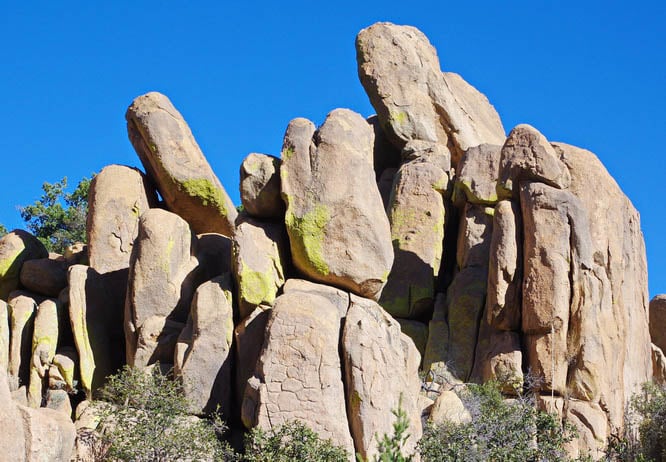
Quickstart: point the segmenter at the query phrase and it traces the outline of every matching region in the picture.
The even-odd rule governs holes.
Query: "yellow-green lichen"
[[[306,213],[301,217],[296,216],[291,209],[288,209],[285,216],[285,221],[292,246],[292,252],[294,260],[306,265],[320,275],[327,276],[329,273],[329,267],[323,255],[324,242],[325,236],[325,229],[330,220],[330,213],[327,207],[321,204],[317,204],[312,211]]]
[[[182,190],[192,197],[200,200],[203,206],[210,206],[215,207],[222,216],[228,216],[228,212],[225,200],[225,194],[223,190],[215,185],[209,180],[204,178],[188,179],[181,183]]]
[[[295,151],[293,147],[287,147],[283,149],[281,153],[281,158],[284,160],[288,160],[294,155]]]
[[[360,395],[357,390],[353,390],[350,396],[350,408],[354,410],[358,410],[363,402],[363,398]]]
[[[276,285],[275,276],[271,268],[264,272],[255,271],[243,265],[239,275],[240,297],[246,302],[253,305],[259,305],[263,303],[272,304],[276,296],[278,288]]]
[[[408,120],[408,115],[406,112],[402,111],[397,111],[393,112],[392,110],[389,115],[390,120],[397,123],[397,124],[401,124]]]
[[[81,381],[83,387],[87,395],[90,396],[94,372],[96,367],[91,346],[89,340],[87,325],[84,312],[77,310],[73,313],[70,305],[70,317],[75,344],[79,355],[79,362]]]
[[[164,272],[168,276],[170,273],[170,268],[171,256],[175,243],[173,237],[169,237],[165,250],[164,256],[161,262],[161,267]]]
[[[19,269],[19,265],[17,263],[17,259],[21,253],[25,249],[19,249],[11,255],[1,260],[0,261],[0,278],[10,277],[14,276],[18,276]]]

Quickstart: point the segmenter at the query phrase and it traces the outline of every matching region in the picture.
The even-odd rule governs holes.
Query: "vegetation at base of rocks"
[[[55,183],[46,182],[42,185],[43,195],[31,205],[19,208],[22,219],[26,222],[28,230],[34,234],[45,246],[51,252],[63,253],[66,247],[77,242],[86,242],[86,220],[88,208],[88,195],[91,179],[83,178],[72,193],[66,192],[68,181],[66,177]]]
[[[432,425],[427,427],[418,445],[422,462],[434,462],[463,461],[470,462],[491,460],[501,462],[546,461],[568,461],[564,446],[576,436],[573,428],[566,424],[562,425],[556,416],[537,410],[529,396],[510,401],[504,399],[497,383],[489,382],[483,385],[469,384],[459,395],[472,417],[469,423],[456,423],[446,422],[437,426]]]
[[[319,462],[348,462],[348,455],[343,448],[335,445],[329,440],[323,440],[303,423],[298,421],[291,421],[269,431],[265,431],[256,428],[247,435],[245,443],[245,453],[241,460],[249,462],[287,462],[296,461]]]
[[[396,419],[393,425],[393,432],[391,435],[385,434],[381,438],[377,437],[379,454],[373,458],[373,462],[413,462],[413,456],[403,454],[405,444],[410,436],[408,432],[409,424],[409,419],[400,402],[398,409],[391,411]],[[361,456],[357,454],[357,462],[364,462]]]
[[[100,415],[100,432],[107,451],[102,460],[141,461],[161,462],[183,460],[205,460],[228,461],[237,460],[237,457],[227,444],[221,441],[220,436],[227,429],[218,415],[208,419],[188,415],[188,403],[177,383],[161,373],[158,366],[149,372],[126,366],[118,374],[110,377],[101,391],[101,398],[105,403],[99,403]]]

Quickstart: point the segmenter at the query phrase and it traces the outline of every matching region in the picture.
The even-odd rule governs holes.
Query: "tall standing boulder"
[[[238,308],[240,319],[249,316],[256,307],[262,305],[272,305],[279,290],[285,282],[285,268],[289,245],[287,234],[283,224],[278,222],[263,221],[251,218],[244,214],[240,214],[236,224],[236,231],[233,241],[233,273],[235,278]]]
[[[34,327],[34,320],[38,305],[43,300],[33,295],[23,292],[16,291],[10,294],[8,304],[10,341],[9,356],[8,379],[9,386],[11,391],[16,391],[20,386],[29,384],[30,366],[32,354],[32,342]]]
[[[285,221],[289,237],[293,262],[297,269],[313,280],[337,286],[369,298],[378,298],[385,283],[393,262],[393,254],[389,224],[376,183],[372,162],[373,130],[360,115],[345,109],[338,109],[331,112],[318,130],[307,119],[296,119],[290,122],[284,138],[281,172],[282,194],[287,206]]]
[[[232,236],[237,212],[231,200],[217,177],[212,170],[195,140],[190,129],[181,115],[166,96],[156,92],[151,92],[136,98],[127,110],[126,117],[129,137],[148,175],[156,185],[169,210],[179,215],[189,223],[196,234],[212,232]]]
[[[389,23],[377,23],[359,32],[356,41],[358,71],[361,82],[378,116],[380,123],[395,146],[400,150],[411,140],[422,140],[449,147],[454,165],[458,163],[464,152],[471,147],[486,143],[499,145],[503,144],[505,136],[501,122],[495,110],[485,97],[456,74],[442,72],[436,52],[423,33],[413,27],[396,25]]]
[[[27,260],[44,258],[48,258],[48,252],[42,243],[35,237],[25,231],[17,229],[5,235],[0,238],[0,299],[7,301],[10,293],[18,288],[21,266]]]
[[[276,299],[268,321],[263,349],[253,377],[249,379],[242,406],[243,421],[248,426],[269,429],[293,420],[300,420],[306,423],[324,439],[330,439],[347,450],[350,455],[354,453],[354,447],[347,420],[344,386],[341,374],[341,361],[338,353],[341,318],[340,310],[328,299],[315,293],[293,291],[282,295]]]
[[[212,412],[219,406],[224,416],[230,416],[230,402],[232,382],[231,371],[231,348],[233,337],[232,281],[228,273],[203,283],[195,292],[186,326],[179,336],[174,358],[174,373],[182,382],[184,393],[190,404],[190,411],[196,414]]]
[[[88,201],[89,207],[86,230],[88,241],[88,253],[90,266],[100,274],[121,270],[127,270],[133,245],[138,233],[138,222],[141,215],[157,202],[154,189],[143,173],[133,168],[117,165],[110,165],[103,168],[91,181]]]
[[[394,417],[392,412],[400,407],[407,414],[410,424],[408,431],[409,436],[404,449],[409,453],[413,452],[421,435],[421,410],[417,404],[420,388],[418,367],[420,358],[412,341],[400,332],[400,324],[383,310],[376,302],[353,296],[345,321],[342,337],[342,351],[350,426],[356,450],[365,460],[370,460],[377,456],[379,451],[377,435],[391,434]],[[410,362],[409,358],[415,356],[419,359],[415,362]]]
[[[0,300],[0,369],[7,371],[9,363],[10,341],[10,335],[9,312],[7,303],[3,300]]]
[[[58,320],[59,315],[58,312],[61,308],[56,300],[47,299],[40,303],[35,317],[32,344],[32,354],[30,364],[30,378],[27,397],[29,406],[36,408],[40,407],[48,384],[48,371],[56,353],[56,349],[58,342],[59,327]]]
[[[666,294],[661,294],[654,297],[649,304],[649,320],[651,341],[663,351],[666,349]]]
[[[188,316],[190,305],[196,286],[196,270],[198,263],[196,256],[196,239],[187,223],[177,215],[161,209],[151,209],[140,217],[138,236],[132,252],[127,298],[125,308],[125,327],[127,358],[127,363],[137,367],[145,367],[157,361],[164,363],[172,363],[175,345]]]

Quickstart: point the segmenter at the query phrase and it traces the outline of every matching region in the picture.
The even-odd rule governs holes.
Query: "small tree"
[[[225,461],[238,460],[236,456],[226,443],[220,442],[218,435],[226,429],[218,415],[211,420],[203,419],[188,415],[188,404],[178,384],[160,373],[157,366],[150,373],[126,366],[118,374],[110,377],[101,391],[101,397],[107,403],[99,403],[101,418],[100,427],[103,440],[108,448],[107,457],[113,460],[141,462],[160,462],[206,460]]]
[[[67,184],[67,176],[63,179],[53,184],[45,182],[42,186],[43,192],[42,196],[31,205],[19,208],[22,219],[26,222],[29,230],[42,241],[49,251],[62,253],[66,247],[76,242],[86,242],[86,220],[88,208],[88,195],[91,179],[83,178],[72,193],[66,192]]]

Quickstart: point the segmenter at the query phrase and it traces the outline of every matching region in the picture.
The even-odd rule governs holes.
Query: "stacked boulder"
[[[359,77],[378,115],[366,118],[348,109],[334,109],[320,127],[297,117],[287,125],[280,158],[252,152],[240,168],[242,209],[239,213],[210,167],[181,114],[163,94],[151,93],[136,98],[126,113],[128,135],[146,172],[112,164],[94,178],[89,195],[88,244],[63,256],[48,253],[39,240],[18,229],[0,239],[0,380],[0,395],[8,415],[16,411],[44,422],[26,429],[59,428],[52,461],[71,449],[71,428],[57,420],[71,416],[77,389],[90,399],[108,376],[125,364],[147,370],[157,367],[175,372],[195,416],[220,410],[231,425],[268,429],[296,418],[353,454],[371,459],[378,453],[377,436],[392,432],[393,411],[401,406],[410,421],[406,451],[413,452],[422,431],[421,417],[428,402],[422,395],[419,374],[425,374],[428,390],[440,390],[432,415],[465,415],[451,390],[452,383],[498,381],[509,399],[530,387],[540,407],[575,425],[580,435],[569,451],[600,456],[608,437],[622,431],[624,405],[647,379],[666,380],[666,363],[659,328],[665,305],[660,298],[652,302],[648,316],[645,251],[637,212],[592,152],[550,141],[530,125],[518,125],[507,135],[489,100],[456,74],[441,71],[438,56],[424,35],[415,28],[380,22],[360,32],[356,41]]]

